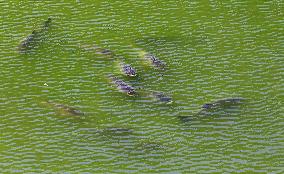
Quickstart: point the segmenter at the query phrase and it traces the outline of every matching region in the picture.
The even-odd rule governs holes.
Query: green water
[[[284,133],[283,96],[284,82],[283,78],[284,66],[284,1],[170,1],[100,1],[82,0],[40,1],[36,0],[22,1],[14,0],[6,1],[0,0],[1,27],[0,32],[0,92],[0,165],[1,173],[284,173]],[[138,77],[128,78],[118,74],[113,59],[80,47],[95,44],[110,50],[116,54],[115,61],[121,60],[132,65],[138,71]],[[204,103],[232,97],[247,98],[245,104],[211,114],[197,114]],[[52,18],[52,24],[37,43],[35,47],[25,54],[20,54],[17,50],[20,41],[29,35],[34,29],[39,30],[48,17]],[[111,85],[106,76],[113,73],[136,88],[142,94],[136,97],[127,96]],[[138,53],[142,49],[152,53],[167,64],[166,70],[159,70],[144,64]],[[154,90],[164,92],[173,98],[174,104],[168,105],[154,101],[142,92],[141,88],[145,91]],[[45,103],[49,101],[74,107],[84,112],[84,116],[63,115],[56,107]],[[182,122],[178,116],[187,117],[188,122]],[[114,130],[114,128],[124,129],[129,131]]]

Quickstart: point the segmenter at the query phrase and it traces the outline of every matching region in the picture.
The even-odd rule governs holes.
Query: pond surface
[[[82,0],[40,1],[36,0],[24,1],[15,0],[7,1],[0,0],[1,27],[0,62],[0,168],[2,173],[284,173],[284,116],[283,112],[284,88],[283,74],[284,70],[284,5],[283,1],[234,1],[230,2],[214,1],[104,1]],[[19,52],[17,48],[21,41],[34,31],[41,31],[44,23],[50,16],[52,23],[35,42],[32,48],[24,52]],[[201,109],[203,104],[231,98],[244,98],[245,102],[241,104],[217,109],[213,111]],[[118,91],[108,78],[108,74],[113,74],[135,88],[140,95],[130,96]],[[166,64],[165,69],[158,69],[146,64],[140,54],[142,51],[151,53]],[[133,65],[137,72],[137,77],[127,77],[120,74],[116,66],[117,62]],[[174,99],[172,105],[158,102],[148,95],[150,91],[162,92]],[[111,50],[114,55],[98,54],[98,48]],[[72,114],[72,108],[79,112],[84,114]]]

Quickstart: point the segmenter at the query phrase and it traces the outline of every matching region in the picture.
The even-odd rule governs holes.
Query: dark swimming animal
[[[152,96],[158,100],[159,101],[167,104],[171,104],[173,101],[171,97],[167,96],[162,92],[152,92]]]
[[[128,64],[120,63],[122,73],[126,75],[127,76],[133,77],[137,75],[136,71],[132,66]]]
[[[125,93],[130,96],[132,96],[136,94],[135,90],[134,88],[123,81],[119,79],[118,78],[111,75],[109,75],[110,80],[115,84],[120,91]]]
[[[62,115],[80,116],[85,115],[83,112],[73,107],[68,106],[63,104],[56,103],[49,101],[46,102],[46,103],[53,107]]]
[[[233,106],[236,106],[242,104],[247,99],[241,98],[226,98],[228,99],[223,99],[215,101],[211,103],[207,103],[203,105],[202,106],[200,111],[196,113],[191,116],[178,116],[178,117],[182,122],[186,122],[190,121],[198,116],[205,114],[206,115],[211,115],[215,113],[217,113]]]
[[[203,109],[208,109],[221,108],[228,107],[234,105],[243,103],[245,99],[243,98],[227,98],[229,99],[224,99],[218,100],[214,102],[210,103],[207,103],[202,106]]]
[[[32,34],[28,35],[23,41],[22,40],[18,47],[19,51],[22,52],[28,49],[32,48],[35,41],[35,39],[37,35],[38,34],[36,30],[33,30]]]
[[[113,52],[107,49],[102,49],[101,48],[100,53],[105,55],[109,55],[113,54]]]
[[[153,65],[158,68],[162,68],[161,69],[165,68],[165,63],[158,59],[152,54],[147,54],[146,53],[145,58],[151,61],[152,65]]]
[[[144,59],[152,64],[152,66],[153,66],[160,69],[164,69],[166,65],[163,61],[159,60],[157,57],[152,54],[148,53],[144,51],[140,51],[140,54],[143,58],[144,56]]]
[[[37,44],[37,42],[41,40],[41,37],[45,36],[44,35],[44,34],[50,25],[51,21],[51,18],[48,18],[46,22],[45,20],[43,27],[39,30],[33,30],[33,32],[29,35],[22,41],[21,42],[18,47],[19,52],[22,53],[31,49]]]
[[[122,58],[120,55],[115,62],[114,60],[115,73],[120,73],[129,77],[133,77],[137,76],[137,71],[129,64],[124,63],[124,62],[125,61],[121,60]],[[117,71],[118,70],[120,71]]]

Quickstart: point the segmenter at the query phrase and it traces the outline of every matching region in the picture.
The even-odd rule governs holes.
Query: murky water
[[[73,1],[0,1],[1,26],[0,61],[1,82],[0,87],[0,168],[3,173],[235,173],[284,173],[284,138],[283,97],[284,46],[283,15],[284,3],[280,1],[225,2],[173,1],[119,1],[115,2],[83,0]],[[21,41],[35,30],[39,31],[48,17],[52,18],[51,26],[36,40],[33,48],[24,53],[19,53],[17,48]],[[244,104],[200,112],[203,104],[234,97],[246,98]],[[137,89],[138,96],[128,96],[118,91],[107,79],[108,74],[113,74]],[[142,50],[151,53],[167,64],[163,71],[146,64],[139,54]],[[117,71],[116,62],[123,62],[134,66],[139,76],[126,78]],[[174,99],[173,104],[166,104],[155,101],[148,95],[149,91],[163,92]],[[111,50],[115,56],[99,54],[93,46]],[[77,115],[68,109],[69,106],[84,113]]]

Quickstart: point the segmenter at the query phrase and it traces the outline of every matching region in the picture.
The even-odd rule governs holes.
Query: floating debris
[[[187,122],[192,120],[192,117],[190,116],[177,116],[178,119],[182,122]]]

